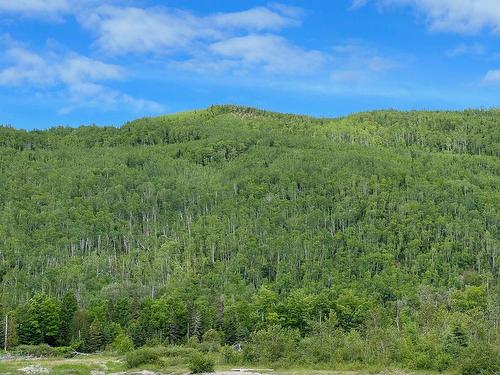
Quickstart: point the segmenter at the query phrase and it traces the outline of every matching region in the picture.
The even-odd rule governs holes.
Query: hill
[[[500,111],[430,112],[378,111],[331,119],[282,114],[235,106],[215,106],[202,110],[133,121],[120,127],[55,128],[43,131],[26,131],[0,127],[0,271],[2,308],[16,316],[17,342],[30,343],[68,344],[80,332],[88,351],[102,348],[123,330],[139,346],[149,341],[181,343],[215,329],[227,344],[246,340],[260,346],[268,335],[292,342],[334,339],[330,352],[307,353],[317,362],[338,361],[370,363],[403,363],[413,368],[444,369],[454,365],[457,358],[475,358],[478,346],[485,352],[499,344],[499,314]],[[257,353],[247,353],[249,361],[273,362],[281,358]],[[63,314],[74,293],[79,306],[70,311],[67,328]],[[57,312],[49,324],[33,311]]]

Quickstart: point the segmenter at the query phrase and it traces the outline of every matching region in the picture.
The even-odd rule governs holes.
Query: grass
[[[38,359],[16,360],[8,360],[0,361],[0,374],[22,374],[19,369],[32,365],[47,368],[50,374],[63,374],[86,375],[90,374],[92,370],[103,371],[106,373],[125,371],[125,365],[116,357],[112,357],[96,355],[91,355],[89,356],[67,359]]]
[[[188,363],[178,363],[168,358],[161,358],[161,365],[154,365],[150,364],[138,366],[138,367],[130,370],[120,356],[100,355],[91,355],[67,359],[56,359],[52,358],[42,359],[14,360],[8,360],[0,361],[0,374],[5,375],[9,374],[14,375],[21,375],[20,369],[32,365],[49,369],[49,374],[54,374],[89,375],[93,371],[101,371],[107,374],[119,372],[132,372],[146,369],[171,375],[188,373]],[[398,374],[427,375],[436,375],[436,372],[414,371],[402,372],[387,370],[383,371],[379,368],[372,368],[361,370],[345,368],[339,368],[339,371],[324,369],[299,368],[295,369],[278,370],[270,373],[263,371],[263,373],[281,375],[356,375],[379,374],[394,375]],[[266,368],[265,366],[221,365],[216,368],[217,371],[229,371],[234,368],[251,368],[258,372],[260,368]]]

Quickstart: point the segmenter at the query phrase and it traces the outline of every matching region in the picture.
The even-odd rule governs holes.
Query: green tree
[[[69,345],[72,339],[73,326],[75,314],[78,309],[78,305],[75,294],[71,291],[68,291],[63,297],[61,302],[60,317],[59,342],[62,346]]]
[[[104,323],[97,318],[92,322],[89,328],[88,334],[85,340],[85,347],[88,352],[94,352],[99,351],[103,349],[106,343],[106,339],[104,331]]]

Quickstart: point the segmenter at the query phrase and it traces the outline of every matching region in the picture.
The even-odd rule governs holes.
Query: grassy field
[[[74,374],[76,375],[120,373],[126,370],[125,364],[116,357],[109,357],[95,355],[68,359],[33,359],[11,360],[0,360],[0,374],[20,374],[24,373],[29,374],[43,373],[56,374]]]
[[[0,359],[0,374],[4,375],[11,374],[65,374],[76,375],[139,374],[143,375],[164,374],[185,374],[189,373],[188,367],[178,366],[174,366],[166,368],[162,368],[152,365],[146,365],[136,369],[128,369],[126,365],[120,357],[97,355],[89,355],[89,356],[67,359],[12,359],[4,360]],[[380,371],[376,369],[369,369],[365,371],[357,371],[351,370],[339,371],[335,371],[324,369],[293,369],[272,371],[272,370],[249,369],[241,373],[255,375],[259,373],[273,373],[283,375],[355,375],[372,374],[395,375],[407,375],[411,374],[420,375],[431,375],[436,373],[428,372],[414,372],[408,373],[396,370],[390,370]],[[236,375],[240,373],[233,368],[228,366],[217,366],[216,370],[218,375]]]

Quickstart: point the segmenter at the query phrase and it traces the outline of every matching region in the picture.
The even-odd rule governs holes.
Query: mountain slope
[[[410,317],[430,295],[448,305],[450,294],[466,300],[472,286],[485,295],[475,302],[487,316],[498,306],[500,178],[500,111],[433,112],[407,112],[385,111],[358,114],[339,119],[322,119],[273,113],[235,106],[215,106],[204,110],[133,121],[120,128],[81,127],[28,132],[0,127],[0,274],[3,304],[12,308],[27,301],[36,291],[60,298],[67,290],[75,290],[82,306],[91,306],[96,297],[114,301],[126,297],[139,303],[151,296],[158,298],[181,289],[185,300],[206,299],[202,330],[215,325],[222,295],[226,306],[238,306],[239,301],[253,301],[265,285],[278,296],[277,322],[306,331],[310,320],[318,320],[333,308],[345,329],[363,325],[370,309],[379,308],[386,312],[389,327],[402,300]],[[295,294],[303,298],[311,294],[319,301],[297,321],[286,313],[288,304]],[[251,331],[256,321],[236,317],[243,338]],[[353,311],[342,311],[342,298],[349,299]],[[186,335],[185,328],[179,328],[179,337]]]

